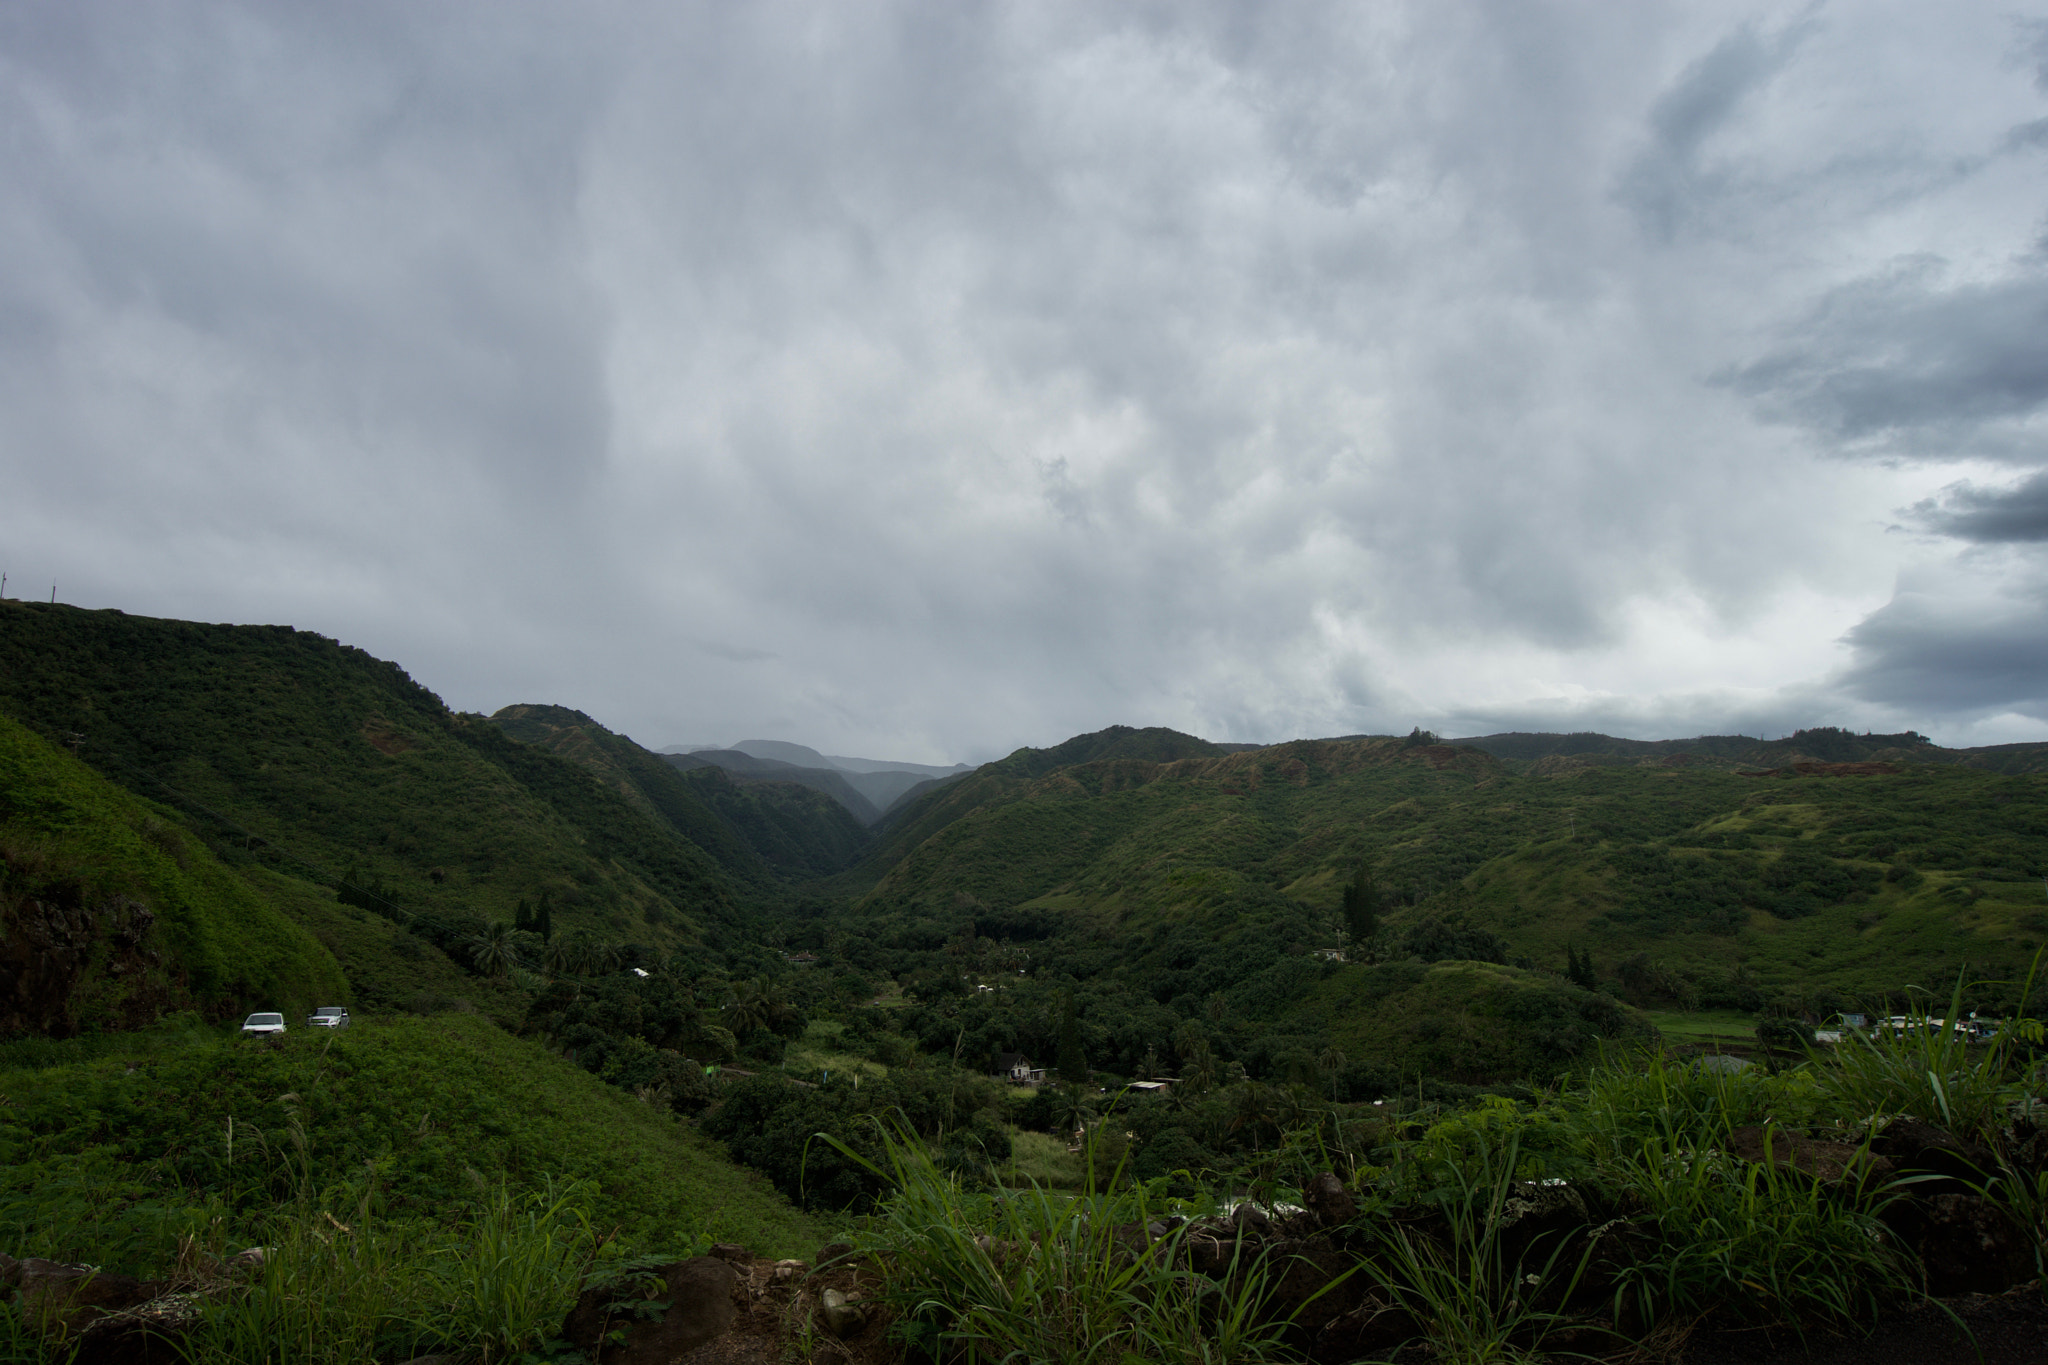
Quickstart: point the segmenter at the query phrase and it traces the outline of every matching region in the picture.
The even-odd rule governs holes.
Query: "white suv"
[[[306,1021],[309,1026],[329,1028],[345,1028],[349,1026],[350,1018],[346,1009],[342,1007],[319,1007]]]
[[[288,1030],[283,1015],[275,1012],[256,1012],[247,1017],[241,1029],[242,1035],[246,1037],[257,1037],[283,1034]]]

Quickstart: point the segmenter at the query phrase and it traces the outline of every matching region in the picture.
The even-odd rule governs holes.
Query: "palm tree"
[[[1260,1130],[1265,1127],[1280,1129],[1279,1113],[1283,1110],[1282,1091],[1256,1082],[1247,1082],[1239,1088],[1236,1094],[1231,1118],[1228,1123],[1228,1131],[1234,1132],[1250,1127],[1255,1146]]]
[[[1217,1068],[1214,1056],[1205,1043],[1196,1046],[1186,1059],[1181,1071],[1181,1082],[1192,1094],[1201,1095],[1214,1088],[1217,1080]]]
[[[581,966],[579,938],[575,935],[557,935],[548,942],[543,960],[545,967],[552,972],[575,975]]]
[[[1054,1108],[1053,1117],[1056,1129],[1080,1135],[1097,1116],[1089,1097],[1081,1087],[1073,1086],[1060,1089]]]
[[[738,983],[724,1009],[726,1027],[737,1037],[741,1037],[769,1023],[772,1006],[765,978],[757,978]]]
[[[492,978],[502,978],[521,963],[513,925],[503,921],[495,921],[488,925],[483,932],[472,936],[467,942],[472,962],[479,971]]]

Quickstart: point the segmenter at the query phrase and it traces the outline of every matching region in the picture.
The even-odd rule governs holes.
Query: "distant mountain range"
[[[725,748],[672,746],[658,752],[682,770],[709,765],[736,776],[800,784],[832,796],[865,826],[872,826],[908,796],[973,770],[966,764],[944,766],[846,756],[827,756],[808,746],[777,740],[745,739]]]

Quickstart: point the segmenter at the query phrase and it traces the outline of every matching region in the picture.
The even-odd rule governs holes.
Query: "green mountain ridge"
[[[805,783],[741,777],[687,756],[652,753],[580,712],[561,707],[524,704],[502,708],[489,719],[509,736],[583,766],[641,810],[712,855],[730,874],[759,889],[786,879],[801,880],[837,872],[868,846],[868,837],[858,818],[839,801]]]
[[[1561,734],[1512,732],[1446,741],[1454,747],[1474,747],[1507,761],[1525,763],[1559,758],[1589,765],[1666,763],[1723,769],[1792,768],[1798,764],[1877,762],[1957,765],[2016,775],[2048,770],[2048,744],[2026,743],[1958,749],[1943,748],[1914,731],[1885,735],[1856,733],[1829,726],[1801,730],[1775,741],[1743,736],[1711,736],[1651,741],[1619,738],[1592,732]]]
[[[0,708],[51,739],[76,735],[79,755],[112,780],[150,798],[173,802],[219,854],[332,888],[353,872],[402,915],[425,915],[445,921],[511,919],[518,902],[548,895],[564,925],[657,945],[693,945],[717,955],[756,938],[732,874],[683,832],[583,767],[508,737],[484,718],[457,715],[393,664],[290,627],[213,626],[10,600],[0,604]]]
[[[2040,875],[2048,870],[2048,781],[1995,771],[1935,750],[1933,763],[1815,758],[1812,735],[1730,755],[1727,765],[1581,762],[1568,753],[1505,760],[1475,748],[1390,739],[1309,741],[1159,762],[1107,759],[1061,766],[1037,755],[924,799],[885,851],[864,864],[859,913],[929,941],[964,921],[1072,945],[1062,960],[1085,965],[1105,943],[1120,973],[1150,978],[1164,999],[1182,992],[1174,974],[1190,973],[1222,991],[1233,922],[1288,924],[1300,951],[1339,944],[1338,892],[1360,866],[1371,870],[1388,930],[1452,915],[1499,936],[1509,957],[1556,969],[1569,942],[1593,952],[1605,977],[1642,1002],[1756,1004],[1775,997],[1832,992],[1867,1000],[1952,981],[1959,970],[2016,978],[2048,934]],[[1163,936],[1202,942],[1167,952],[1154,945]],[[1853,772],[1803,764],[1878,764]]]
[[[968,986],[997,958],[1041,981],[1092,982],[1164,1010],[1157,1028],[1198,1017],[1306,1044],[1318,1036],[1419,1057],[1420,1042],[1391,1035],[1373,1012],[1403,992],[1441,1014],[1451,981],[1480,1000],[1535,1001],[1565,1036],[1640,1023],[1553,987],[1569,950],[1589,953],[1607,997],[1654,1007],[1800,1008],[1936,988],[1959,972],[2016,977],[2048,935],[2048,908],[2032,899],[2048,848],[2048,783],[2030,767],[2048,745],[1947,751],[1915,734],[1861,736],[1823,726],[1772,742],[1720,736],[1674,741],[1508,734],[1448,745],[1426,735],[1220,745],[1164,728],[1109,727],[934,781],[868,828],[816,788],[654,754],[570,707],[513,705],[488,718],[454,715],[394,665],[286,628],[206,626],[9,602],[0,613],[0,703],[48,736],[77,735],[81,757],[140,793],[161,789],[247,881],[319,936],[381,1005],[461,985],[465,968],[440,950],[545,894],[564,927],[749,973],[782,971],[781,951],[809,950],[831,962],[840,998],[908,982],[933,999]],[[1376,916],[1374,938],[1347,938],[1341,894],[1363,872]],[[347,868],[394,906],[339,905],[329,888]],[[518,994],[468,977],[493,1016],[518,1024]],[[1487,962],[1489,972],[1445,974],[1440,962]],[[405,917],[442,927],[423,947]],[[1414,980],[1384,974],[1404,961],[1426,970]]]

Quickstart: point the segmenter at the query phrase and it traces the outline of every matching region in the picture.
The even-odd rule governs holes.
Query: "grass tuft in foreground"
[[[1260,1253],[1239,1244],[1223,1277],[1213,1279],[1189,1268],[1186,1214],[1214,1211],[1165,1197],[1146,1184],[1086,1181],[1077,1193],[1055,1192],[1037,1184],[999,1194],[969,1192],[910,1131],[884,1132],[885,1174],[896,1190],[860,1234],[861,1245],[887,1266],[887,1297],[906,1345],[933,1358],[965,1362],[1061,1361],[1073,1365],[1116,1365],[1155,1361],[1199,1365],[1296,1359],[1281,1341],[1288,1320],[1265,1315],[1275,1274]],[[1171,1224],[1155,1241],[1144,1230]],[[834,1141],[850,1159],[865,1159]]]

